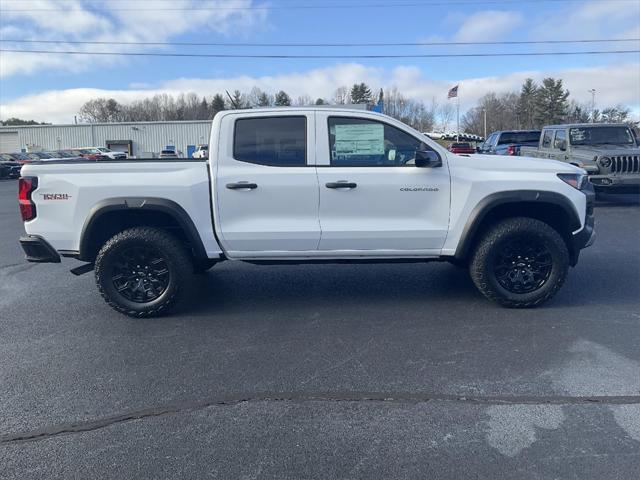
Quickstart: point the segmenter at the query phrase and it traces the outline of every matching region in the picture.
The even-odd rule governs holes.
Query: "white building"
[[[0,153],[59,150],[86,147],[105,147],[118,151],[125,151],[128,155],[140,158],[157,156],[160,151],[172,146],[189,158],[197,145],[209,143],[211,120],[201,121],[139,122],[25,126],[0,126]]]

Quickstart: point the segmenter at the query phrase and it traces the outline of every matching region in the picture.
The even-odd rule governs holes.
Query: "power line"
[[[208,54],[186,53],[125,52],[100,52],[78,51],[32,50],[0,49],[0,53],[22,53],[45,54],[86,55],[121,56],[175,57],[227,58],[257,58],[280,59],[370,59],[393,58],[443,58],[466,57],[507,57],[530,56],[559,56],[584,55],[629,54],[633,53],[640,54],[640,50],[581,51],[577,52],[515,52],[481,53],[443,54],[392,54],[388,55],[382,54],[360,55],[300,55],[278,54],[220,54],[212,53]]]
[[[0,43],[22,43],[55,44],[102,45],[127,45],[150,46],[209,46],[232,47],[386,47],[409,46],[463,46],[486,45],[524,45],[547,44],[609,43],[630,42],[640,41],[640,38],[625,38],[623,39],[580,39],[558,40],[520,41],[489,41],[467,42],[410,42],[388,43],[239,43],[217,42],[155,42],[99,41],[51,40],[9,39],[0,39]]]
[[[358,3],[329,5],[325,3],[321,4],[291,5],[266,5],[234,6],[222,6],[208,7],[195,5],[190,7],[159,7],[153,8],[131,7],[108,7],[108,11],[147,11],[151,12],[170,11],[194,11],[243,10],[280,10],[331,9],[372,8],[393,8],[460,5],[469,6],[496,5],[517,5],[525,3],[535,4],[548,3],[586,3],[591,0],[521,0],[516,2],[507,0],[488,0],[476,1],[454,0],[448,1],[438,0],[425,2],[383,3]],[[71,9],[57,8],[23,8],[15,9],[2,9],[2,13],[72,11]],[[606,0],[610,2],[635,2],[638,0]],[[97,4],[91,8],[96,8]]]

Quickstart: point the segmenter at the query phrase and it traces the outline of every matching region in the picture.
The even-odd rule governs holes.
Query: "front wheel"
[[[148,227],[135,227],[118,233],[104,244],[97,256],[95,263],[95,275],[98,288],[105,301],[118,312],[134,317],[153,317],[167,312],[177,304],[189,290],[188,285],[192,278],[193,264],[187,250],[178,239],[164,230]]]
[[[569,252],[563,239],[557,231],[544,222],[532,218],[518,217],[503,220],[488,230],[477,245],[470,264],[470,275],[477,288],[488,298],[504,306],[515,308],[526,308],[538,306],[553,297],[565,281],[569,266]]]

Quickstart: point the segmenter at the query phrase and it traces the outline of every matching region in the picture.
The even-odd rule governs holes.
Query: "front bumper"
[[[574,266],[577,264],[580,250],[591,246],[595,241],[596,236],[595,229],[595,218],[594,214],[595,192],[592,186],[583,191],[587,197],[585,219],[584,225],[582,229],[572,235],[572,240],[571,265]]]
[[[638,175],[589,175],[589,180],[596,188],[604,190],[605,189],[611,189],[611,190],[623,188],[636,188],[640,187],[640,174]]]
[[[25,253],[27,262],[44,263],[60,263],[61,261],[59,253],[45,240],[41,237],[36,235],[26,235],[28,236],[21,237],[19,241]]]

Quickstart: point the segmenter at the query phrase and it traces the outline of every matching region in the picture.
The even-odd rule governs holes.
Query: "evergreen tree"
[[[324,99],[320,98],[317,98],[317,100],[315,102],[316,105],[324,105],[325,103]]]
[[[372,101],[372,93],[369,87],[365,83],[353,84],[350,94],[352,104],[370,104]]]
[[[556,80],[550,77],[544,79],[536,97],[536,103],[535,116],[536,122],[539,127],[552,124],[561,123],[564,121],[568,113],[568,101],[569,91],[565,90],[561,79]]]
[[[213,98],[210,104],[210,106],[213,116],[220,111],[226,110],[224,97],[220,94],[216,94]]]
[[[291,97],[285,92],[281,90],[275,95],[275,102],[274,102],[276,106],[290,106],[291,104]]]
[[[258,97],[258,106],[261,107],[266,107],[271,106],[272,102],[270,97],[266,92],[262,92]]]
[[[241,109],[248,108],[248,102],[246,101],[246,97],[243,93],[236,89],[231,96],[232,102],[234,108]]]
[[[538,91],[538,87],[531,78],[527,78],[522,86],[517,107],[517,112],[520,124],[527,129],[533,129],[535,126],[535,114],[536,102]]]

